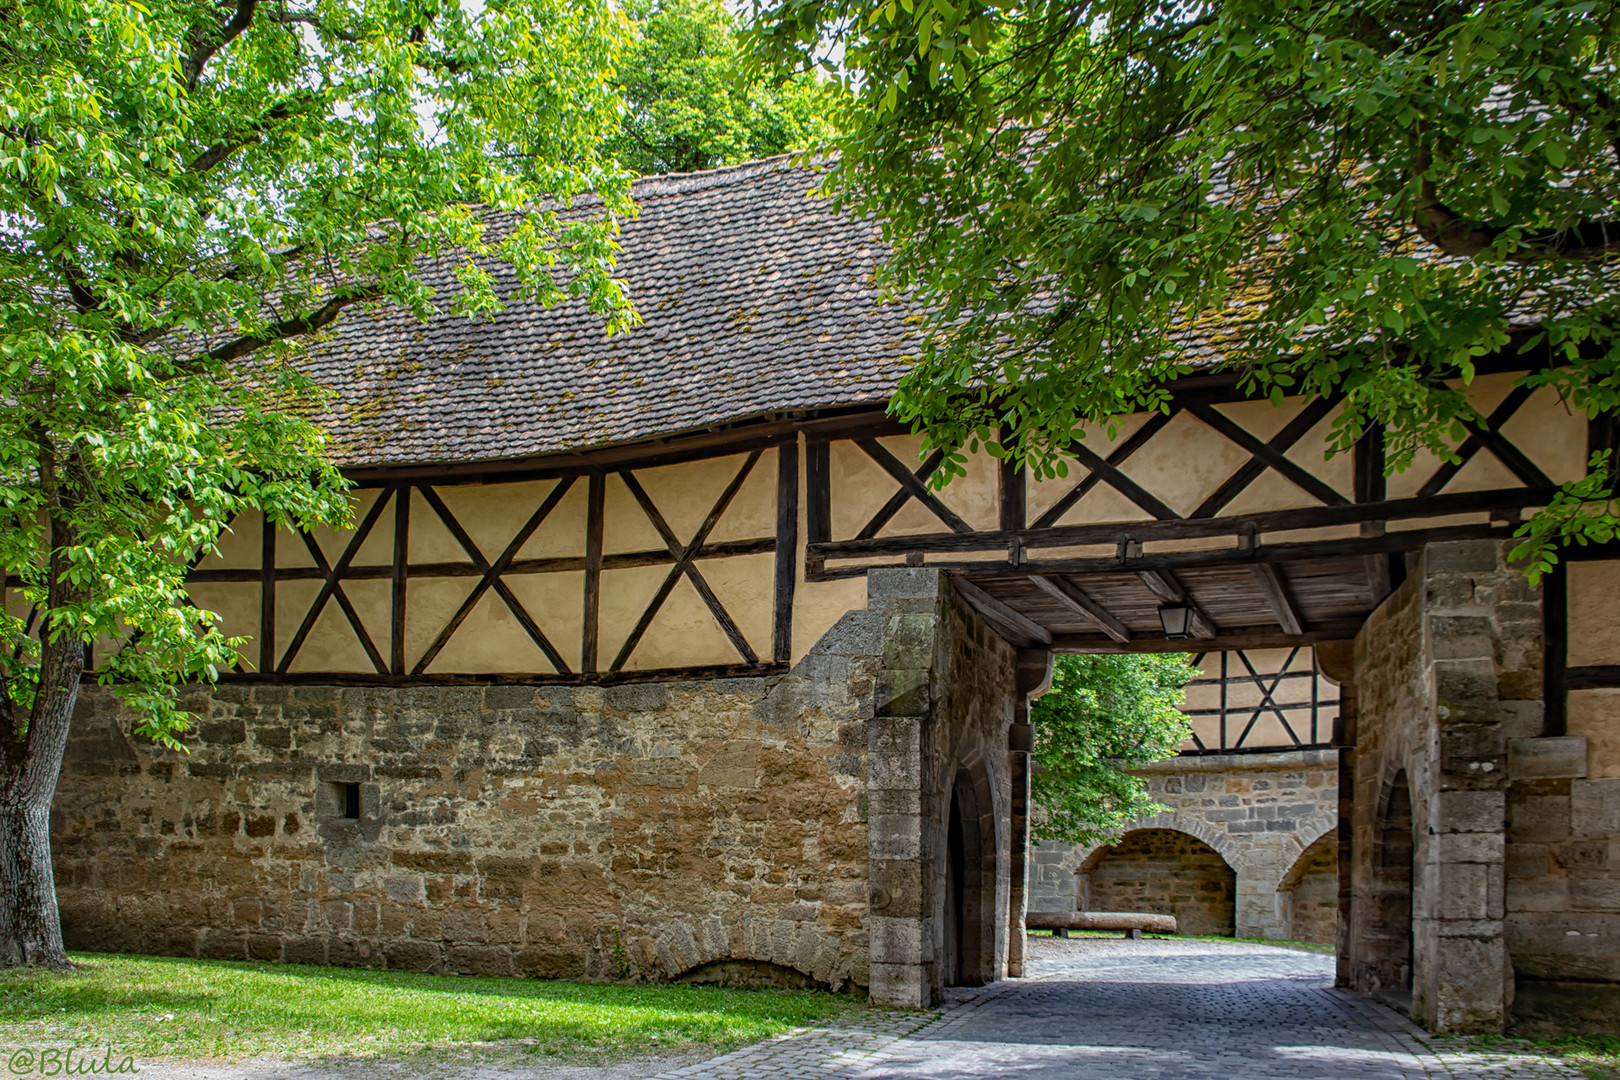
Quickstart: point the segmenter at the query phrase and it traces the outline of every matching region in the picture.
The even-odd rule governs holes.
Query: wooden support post
[[[791,662],[794,598],[797,578],[799,462],[798,444],[796,438],[777,447],[778,458],[773,659],[779,663]]]
[[[266,517],[262,522],[260,585],[259,672],[267,675],[274,672],[276,667],[276,580],[277,538],[278,527]]]
[[[581,670],[589,674],[598,671],[598,647],[605,502],[605,474],[598,472],[591,475],[588,482],[585,571],[582,626]]]
[[[393,562],[391,576],[391,610],[390,671],[396,676],[405,674],[406,605],[409,558],[409,516],[412,489],[406,485],[392,489],[395,502],[393,550]]]

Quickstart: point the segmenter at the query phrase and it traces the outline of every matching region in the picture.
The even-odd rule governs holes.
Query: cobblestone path
[[[1278,1077],[1293,1080],[1400,1080],[1443,1077],[1455,1080],[1545,1080],[1580,1077],[1578,1070],[1542,1058],[1477,1049],[1466,1040],[1433,1041],[1390,1009],[1331,989],[1332,957],[1236,943],[1031,939],[1033,976],[974,991],[953,991],[943,1009],[924,1014],[872,1012],[856,1021],[803,1031],[661,1075],[658,1080],[969,1080],[1004,1077],[1019,1080],[1242,1080]]]

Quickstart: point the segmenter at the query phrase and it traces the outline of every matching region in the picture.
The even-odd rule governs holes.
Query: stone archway
[[[1325,831],[1304,848],[1276,887],[1278,922],[1283,938],[1328,945],[1336,945],[1338,920],[1338,844],[1334,831]]]
[[[1209,844],[1185,831],[1163,828],[1147,828],[1128,831],[1117,842],[1091,851],[1075,873],[1081,910],[1108,911],[1142,911],[1176,916],[1182,934],[1209,936],[1233,936],[1235,932],[1236,898],[1236,872],[1226,857]]]
[[[975,753],[957,769],[945,807],[946,834],[941,895],[941,975],[944,986],[979,986],[995,980],[997,852],[993,802],[986,770]]]
[[[1369,879],[1371,902],[1363,940],[1370,990],[1386,990],[1404,994],[1412,989],[1414,949],[1413,918],[1414,855],[1413,807],[1407,772],[1403,767],[1381,788]]]

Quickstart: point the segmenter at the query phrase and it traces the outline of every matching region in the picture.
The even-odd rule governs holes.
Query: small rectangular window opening
[[[328,820],[357,820],[361,818],[360,783],[328,782],[325,787],[322,811]]]
[[[361,815],[360,785],[356,783],[347,783],[342,785],[342,816],[346,819],[358,820]]]

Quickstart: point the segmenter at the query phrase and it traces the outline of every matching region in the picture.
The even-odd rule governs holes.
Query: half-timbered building
[[[1414,1015],[1435,1029],[1492,1029],[1546,1015],[1613,1014],[1620,987],[1620,770],[1620,578],[1614,553],[1588,549],[1539,589],[1505,558],[1513,529],[1612,436],[1548,392],[1516,387],[1523,357],[1485,365],[1469,391],[1488,424],[1440,459],[1385,477],[1380,431],[1343,455],[1325,456],[1336,400],[1251,401],[1218,369],[1180,381],[1166,412],[1122,418],[1116,438],[1096,430],[1070,448],[1068,477],[1044,481],[981,456],[943,490],[928,484],[941,459],[885,417],[885,404],[918,343],[916,311],[882,299],[870,276],[882,254],[875,225],[840,215],[815,196],[816,174],[779,162],[641,182],[620,265],[645,324],[611,339],[584,308],[514,304],[492,322],[357,312],[307,359],[338,395],[328,429],[354,487],[354,526],[302,535],[243,516],[193,572],[193,599],[251,642],[216,688],[187,691],[199,723],[189,755],[137,743],[105,697],[86,694],[52,822],[65,931],[76,947],[555,977],[780,980],[865,989],[884,1004],[930,1005],[944,986],[1020,974],[1028,858],[1029,696],[1043,686],[1053,651],[1192,651],[1203,656],[1193,751],[1337,752],[1340,981],[1355,988],[1412,994]],[[1222,696],[1252,675],[1267,695],[1258,706]],[[1287,656],[1262,679],[1248,658]]]

